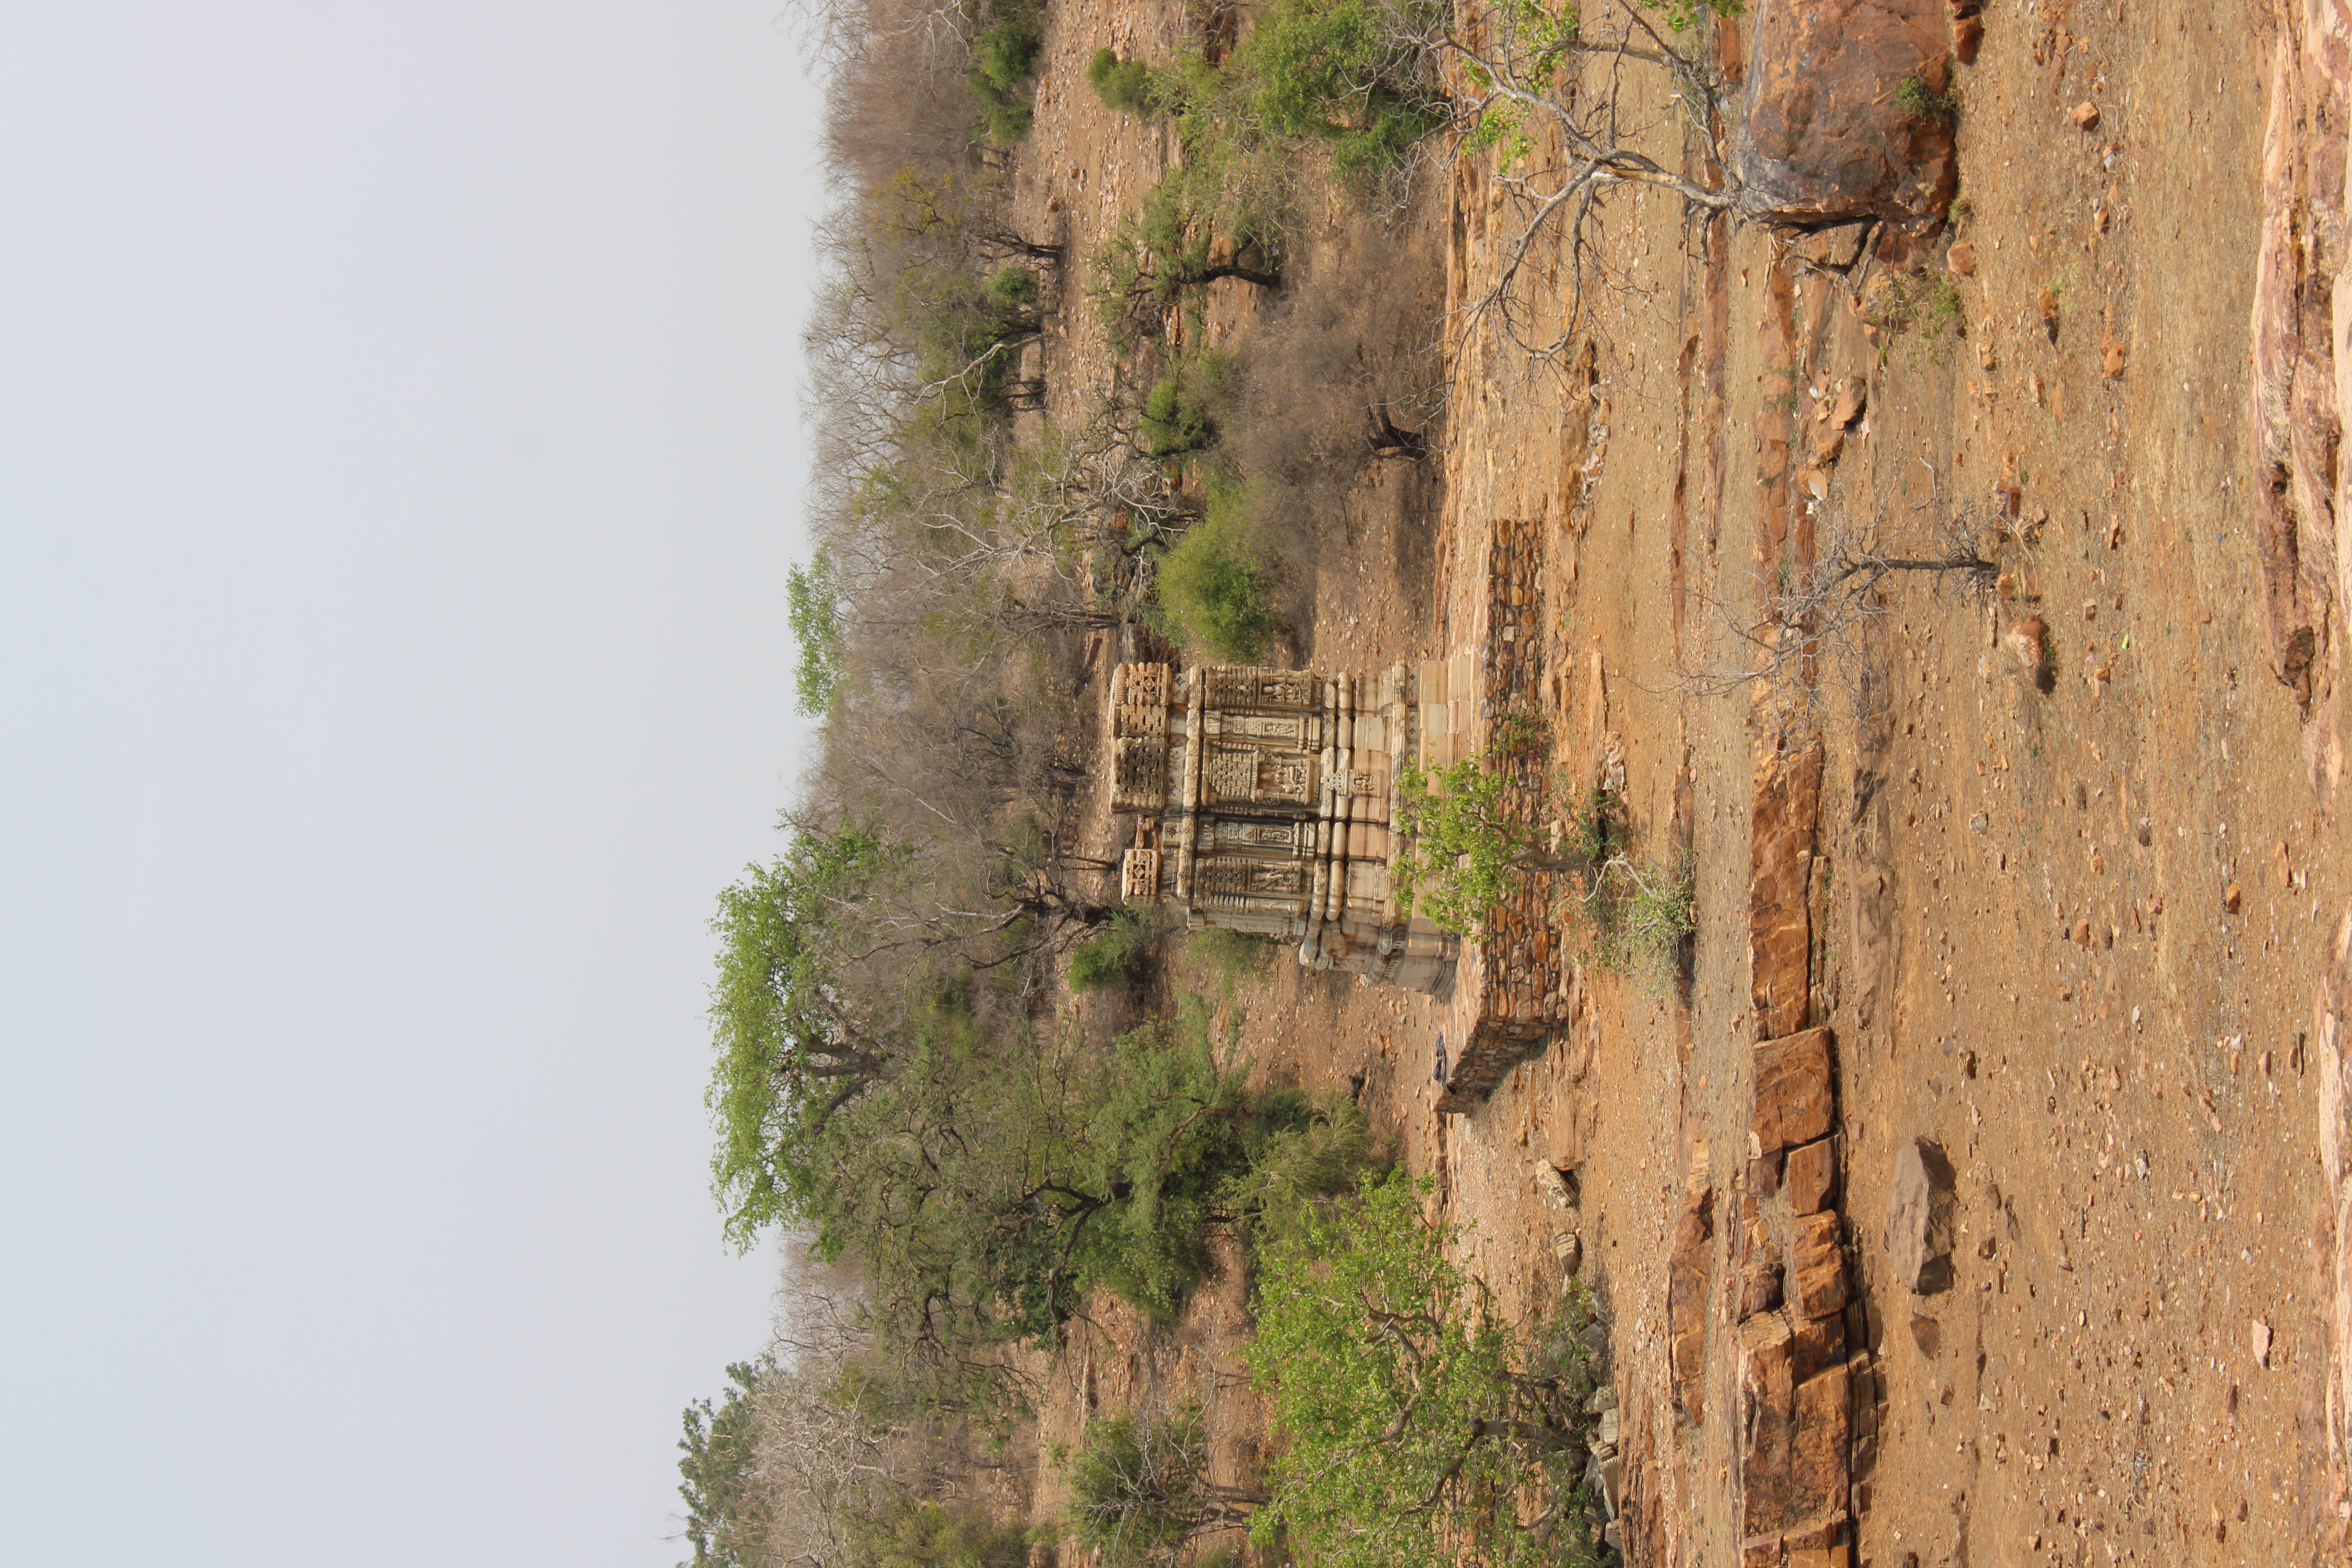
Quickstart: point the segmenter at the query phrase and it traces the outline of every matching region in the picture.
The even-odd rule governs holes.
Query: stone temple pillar
[[[1124,664],[1115,670],[1110,689],[1113,809],[1139,816],[1135,845],[1122,862],[1126,898],[1181,906],[1191,927],[1219,926],[1295,942],[1303,965],[1348,971],[1427,994],[1450,989],[1460,941],[1423,917],[1402,918],[1391,893],[1391,763],[1423,744],[1422,675],[1399,663],[1374,679],[1342,673],[1209,665],[1175,674],[1167,664]]]

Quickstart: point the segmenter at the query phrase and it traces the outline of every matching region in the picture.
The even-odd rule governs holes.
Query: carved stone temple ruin
[[[1118,666],[1111,684],[1113,810],[1139,815],[1138,841],[1123,858],[1123,892],[1130,902],[1165,900],[1183,909],[1190,928],[1215,925],[1295,942],[1301,963],[1351,972],[1426,994],[1450,986],[1460,941],[1423,916],[1401,916],[1391,891],[1391,760],[1416,744],[1423,721],[1414,700],[1417,678],[1400,663],[1371,680],[1349,674],[1216,666],[1194,667],[1177,678],[1164,663]]]
[[[1379,674],[1145,663],[1118,665],[1109,689],[1112,809],[1139,819],[1122,866],[1125,899],[1181,907],[1191,928],[1219,926],[1295,942],[1300,963],[1434,995],[1440,1004],[1434,1027],[1454,1045],[1438,1110],[1469,1111],[1513,1064],[1547,1043],[1575,1010],[1575,975],[1550,925],[1551,877],[1529,874],[1472,940],[1398,910],[1391,875],[1403,837],[1391,830],[1392,767],[1408,757],[1433,770],[1469,755],[1486,755],[1538,804],[1548,754],[1540,742],[1497,743],[1492,721],[1500,714],[1531,712],[1541,700],[1544,637],[1540,596],[1540,524],[1497,521],[1486,528],[1484,592],[1465,607],[1470,647],[1446,659],[1393,664]]]

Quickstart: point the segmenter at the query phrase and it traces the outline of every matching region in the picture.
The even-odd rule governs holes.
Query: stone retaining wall
[[[1542,689],[1547,629],[1543,615],[1544,524],[1534,521],[1496,520],[1488,526],[1484,589],[1469,639],[1473,652],[1422,668],[1424,767],[1441,767],[1463,756],[1485,754],[1507,778],[1502,802],[1513,819],[1542,832],[1555,809],[1548,785],[1552,747]],[[1436,1109],[1461,1115],[1475,1108],[1514,1064],[1544,1047],[1572,1014],[1573,970],[1552,917],[1553,903],[1566,890],[1549,872],[1520,877],[1512,896],[1488,914],[1481,939],[1465,942],[1457,974],[1454,1030],[1462,1043]],[[1447,730],[1438,734],[1430,723],[1432,679],[1444,682]]]
[[[1878,1412],[1864,1304],[1853,1287],[1847,1227],[1841,1212],[1843,1146],[1836,1105],[1834,1038],[1827,1026],[1807,1027],[1813,1007],[1811,887],[1823,753],[1817,743],[1791,752],[1774,749],[1759,758],[1755,783],[1749,920],[1751,991],[1758,1043],[1752,1046],[1748,1160],[1728,1227],[1725,1291],[1737,1329],[1728,1345],[1744,1568],[1795,1563],[1812,1568],[1848,1568],[1856,1444],[1871,1442]],[[1703,1405],[1704,1343],[1693,1346],[1687,1310],[1677,1319],[1670,1265],[1669,1331],[1677,1401],[1695,1422]]]

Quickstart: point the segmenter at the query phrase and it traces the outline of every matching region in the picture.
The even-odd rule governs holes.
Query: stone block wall
[[[1758,1040],[1751,1047],[1748,1157],[1727,1221],[1726,1292],[1737,1327],[1728,1342],[1744,1568],[1801,1563],[1843,1568],[1851,1562],[1855,1454],[1874,1439],[1877,1408],[1864,1304],[1853,1286],[1841,1180],[1843,1151],[1835,1089],[1835,1042],[1829,1027],[1810,1026],[1814,992],[1810,900],[1823,754],[1818,745],[1761,754],[1755,780],[1749,919],[1751,992]],[[1695,1423],[1703,1405],[1704,1326],[1675,1311],[1670,1266],[1669,1331],[1677,1402]]]
[[[1542,833],[1554,809],[1549,786],[1551,744],[1542,692],[1547,630],[1543,616],[1544,525],[1531,521],[1498,520],[1489,525],[1482,597],[1475,609],[1470,653],[1423,668],[1423,764],[1434,769],[1465,756],[1488,755],[1507,779],[1502,800],[1512,818]],[[1522,876],[1510,897],[1489,914],[1481,938],[1465,943],[1456,991],[1464,997],[1454,1038],[1464,1041],[1436,1106],[1441,1112],[1465,1113],[1484,1099],[1512,1066],[1545,1044],[1570,1016],[1573,969],[1551,915],[1556,898],[1566,891],[1550,873]],[[1445,682],[1442,706],[1429,700],[1433,677]],[[1433,721],[1443,715],[1448,727],[1438,732]]]

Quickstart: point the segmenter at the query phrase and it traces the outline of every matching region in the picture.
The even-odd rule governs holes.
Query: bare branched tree
[[[1813,562],[1803,566],[1789,562],[1755,576],[1752,609],[1706,591],[1698,594],[1706,619],[1719,630],[1729,655],[1723,662],[1676,671],[1675,685],[1697,696],[1719,696],[1743,688],[1764,687],[1775,701],[1789,706],[1818,704],[1827,692],[1859,693],[1869,664],[1883,646],[1873,631],[1893,607],[1890,594],[1896,578],[1912,576],[1971,595],[1990,593],[2000,577],[2004,531],[1985,526],[1973,504],[1948,505],[1937,484],[1926,500],[1908,510],[1911,521],[1900,538],[1889,527],[1885,501],[1867,519],[1846,512],[1835,489],[1817,509]]]

